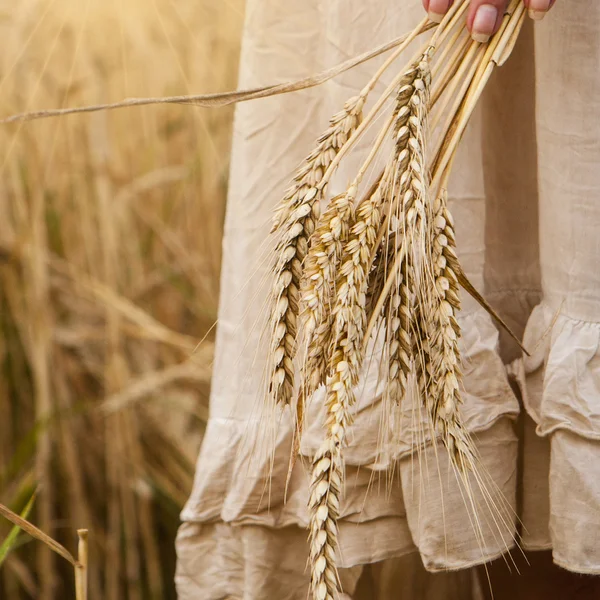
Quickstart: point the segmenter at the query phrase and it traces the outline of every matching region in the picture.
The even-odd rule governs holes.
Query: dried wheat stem
[[[457,43],[460,37],[466,39],[469,37],[467,32],[464,27],[461,26],[456,28],[450,39],[435,56],[434,64],[432,64],[431,71],[432,78],[439,86],[440,80],[440,71],[445,70],[447,65],[457,61],[456,54],[461,45]]]
[[[513,18],[509,26],[507,34],[494,55],[494,61],[500,68],[508,59],[513,51],[521,30],[525,22],[526,18],[525,5],[519,5],[516,10]]]
[[[362,338],[366,322],[366,295],[371,255],[380,223],[379,209],[383,201],[389,174],[389,169],[383,176],[374,193],[359,205],[349,238],[344,247],[344,260],[340,268],[336,289],[335,305],[332,312],[333,322],[333,350],[327,384],[326,413],[326,440],[314,461],[309,505],[310,515],[312,590],[316,599],[336,599],[339,588],[335,564],[335,553],[337,546],[337,523],[343,478],[343,463],[342,452],[345,442],[348,428],[352,421],[351,410],[355,400],[353,388],[357,385],[363,357]]]
[[[389,67],[404,51],[413,40],[428,29],[429,18],[425,17],[406,38],[386,60],[382,64],[368,83],[363,88],[360,93],[360,97],[366,98],[381,78],[383,74]]]
[[[462,27],[461,20],[468,7],[469,2],[463,0],[455,2],[446,13],[443,20],[436,29],[430,41],[430,46],[435,49],[441,47],[445,42],[447,37],[457,24]]]
[[[450,101],[453,101],[450,109],[447,114],[445,122],[440,132],[440,140],[437,145],[436,151],[432,156],[437,157],[447,138],[448,134],[452,132],[452,126],[461,107],[478,68],[482,57],[484,53],[484,48],[477,42],[469,40],[469,49],[463,58],[459,67],[456,73],[445,90],[446,94],[443,102],[438,108],[431,124],[432,132],[436,129],[443,116]],[[436,162],[435,159],[431,170],[435,171]]]
[[[463,38],[457,38],[461,41],[452,47],[454,51],[445,64],[440,66],[440,71],[435,77],[435,87],[432,93],[431,105],[436,107],[436,113],[441,116],[444,112],[454,92],[457,83],[453,83],[458,79],[457,75],[465,60],[466,53],[471,42],[471,38],[464,32],[458,31],[463,34]],[[433,119],[430,125],[431,131],[435,130],[436,125]],[[444,102],[438,106],[438,102],[442,94],[445,98]],[[432,78],[434,77],[432,72]]]
[[[348,141],[336,156],[325,173],[319,187],[323,187],[327,185],[341,161],[353,147],[360,137],[378,114],[381,109],[401,83],[405,77],[406,69],[396,76],[392,81],[378,99],[372,108],[354,132]],[[419,59],[431,50],[430,44],[426,43],[420,48],[409,62],[407,68],[410,70]],[[413,40],[408,38],[406,43]]]
[[[516,33],[521,27],[526,14],[519,0],[512,0],[502,22],[500,29],[485,48],[485,52],[481,60],[472,82],[459,110],[443,142],[442,147],[438,153],[432,175],[433,180],[437,182],[444,172],[460,141],[472,114],[495,67],[506,60],[514,47],[516,40]]]
[[[486,84],[495,66],[505,61],[512,50],[516,39],[516,34],[520,29],[524,20],[525,10],[520,0],[512,0],[505,14],[500,28],[489,43],[479,47],[479,56],[469,70],[462,87],[456,96],[454,105],[449,114],[448,121],[443,128],[444,136],[440,142],[440,146],[435,154],[436,158],[432,167],[433,176],[438,182],[440,177],[447,169],[448,161],[455,151],[473,111]],[[466,58],[461,67],[464,72],[466,68]],[[455,81],[459,79],[457,74]]]
[[[76,600],[87,600],[88,596],[88,558],[89,554],[88,549],[88,529],[79,529],[77,532],[79,540],[78,545],[78,560],[75,566],[75,574]]]

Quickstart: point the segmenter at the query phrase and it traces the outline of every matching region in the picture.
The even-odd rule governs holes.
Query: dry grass
[[[20,512],[38,483],[39,492],[29,520],[73,551],[78,527],[90,528],[88,577],[91,597],[110,599],[173,598],[174,538],[180,510],[192,485],[193,467],[206,416],[212,348],[211,336],[197,348],[216,318],[221,240],[232,108],[209,112],[169,105],[5,127],[0,132],[2,162],[0,216],[0,502]],[[4,114],[52,107],[116,101],[127,96],[154,96],[235,89],[243,1],[211,2],[64,0],[0,1],[0,111]],[[20,537],[0,570],[0,598],[69,598],[73,588],[73,571],[43,546]],[[11,526],[1,522],[0,539],[6,538]]]

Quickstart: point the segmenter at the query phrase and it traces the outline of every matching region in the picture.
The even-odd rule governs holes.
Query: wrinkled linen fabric
[[[523,339],[531,355],[523,358],[519,349],[466,294],[460,319],[464,362],[464,420],[479,450],[481,465],[465,482],[455,476],[442,446],[433,443],[418,399],[409,394],[399,408],[383,410],[377,363],[370,363],[363,374],[346,460],[346,481],[339,525],[339,566],[346,600],[482,598],[473,566],[499,557],[513,546],[518,521],[523,522],[521,544],[531,550],[552,549],[555,562],[571,571],[600,574],[600,222],[600,121],[597,117],[600,94],[600,5],[583,0],[559,3],[545,21],[533,28],[528,22],[509,62],[494,75],[461,145],[449,189],[460,258],[468,276]],[[264,336],[271,271],[268,238],[271,213],[288,186],[291,175],[326,127],[329,117],[366,83],[380,59],[360,66],[316,88],[240,105],[236,112],[229,197],[226,217],[218,333],[209,422],[177,541],[177,588],[180,599],[305,599],[308,592],[307,506],[310,459],[322,441],[322,391],[316,393],[308,408],[307,427],[285,501],[285,484],[291,440],[289,416],[285,411],[276,426],[265,421],[259,407],[264,396],[267,349]],[[316,73],[410,30],[423,16],[420,0],[286,0],[248,0],[239,86],[245,88],[290,80]],[[371,139],[367,134],[331,182],[331,195],[343,191]],[[522,414],[510,377],[517,383],[524,408]]]

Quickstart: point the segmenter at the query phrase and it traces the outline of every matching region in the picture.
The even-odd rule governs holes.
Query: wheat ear
[[[290,404],[294,388],[294,370],[293,361],[296,350],[297,326],[303,263],[308,251],[308,241],[315,229],[320,210],[320,201],[323,191],[319,185],[324,173],[337,153],[360,122],[364,100],[359,96],[348,101],[343,110],[332,118],[328,129],[319,139],[317,147],[309,156],[296,176],[295,182],[278,208],[273,223],[273,231],[279,230],[280,237],[275,250],[278,260],[275,267],[275,281],[272,297],[270,363],[270,393],[275,402]]]
[[[283,199],[275,210],[272,223],[272,232],[276,231],[286,222],[294,208],[306,203],[312,203],[317,194],[317,190],[325,173],[340,150],[361,122],[365,98],[362,94],[347,100],[343,109],[331,117],[328,128],[319,138],[316,146],[298,169],[294,178],[293,184],[287,191]]]
[[[340,589],[339,580],[335,563],[335,555],[337,548],[337,520],[339,516],[343,466],[341,450],[332,439],[327,439],[314,457],[310,491],[309,508],[311,513],[310,538],[311,588],[314,600],[336,600]]]
[[[407,80],[398,92],[395,130],[396,134],[395,162],[396,168],[396,196],[392,202],[397,208],[391,210],[393,233],[401,242],[399,250],[394,242],[392,250],[396,257],[396,265],[391,274],[394,282],[391,286],[386,310],[387,324],[386,332],[389,369],[387,377],[386,396],[399,402],[405,393],[412,362],[411,315],[416,293],[415,285],[416,277],[415,251],[422,236],[420,229],[425,211],[427,188],[424,145],[425,124],[430,85],[430,74],[427,54],[407,75]]]
[[[310,395],[325,379],[327,363],[327,353],[325,348],[329,348],[332,318],[331,310],[335,295],[335,282],[344,244],[347,240],[353,220],[354,204],[357,192],[357,185],[352,185],[347,192],[336,197],[332,200],[319,221],[313,237],[305,265],[302,299],[304,330],[308,351],[305,369],[305,394]]]
[[[344,471],[342,452],[348,429],[352,421],[351,408],[355,400],[353,388],[357,385],[363,357],[362,340],[366,324],[366,294],[372,253],[375,248],[380,221],[380,210],[387,183],[387,177],[385,173],[374,193],[360,204],[348,240],[343,249],[344,259],[340,267],[335,292],[335,302],[332,314],[333,333],[332,338],[333,349],[327,382],[326,415],[326,440],[314,459],[309,506],[311,520],[310,533],[310,551],[312,587],[314,598],[318,600],[327,600],[335,598],[340,590],[335,565],[335,553],[337,546],[337,526]]]
[[[420,381],[424,401],[435,431],[440,431],[444,442],[456,467],[461,470],[473,462],[465,459],[472,456],[472,446],[465,432],[460,413],[461,397],[460,389],[461,375],[460,368],[461,360],[458,342],[461,334],[457,316],[460,306],[458,273],[460,268],[457,257],[453,220],[447,204],[447,191],[442,189],[435,202],[430,226],[431,238],[431,259],[433,279],[428,287],[424,277],[424,286],[429,288],[425,298],[423,318],[427,346],[424,351],[428,363]]]

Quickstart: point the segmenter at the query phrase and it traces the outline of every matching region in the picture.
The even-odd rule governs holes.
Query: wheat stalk
[[[305,268],[305,283],[302,296],[304,311],[306,343],[308,347],[308,353],[305,371],[308,375],[305,394],[310,395],[324,381],[327,364],[327,354],[326,349],[329,345],[331,324],[332,320],[330,307],[335,295],[335,281],[344,243],[348,237],[353,218],[355,200],[358,189],[353,185],[349,190],[333,199],[319,223],[307,257]]]
[[[385,194],[389,175],[389,170],[382,177],[374,192],[359,205],[349,238],[344,247],[344,261],[340,267],[336,288],[335,305],[332,312],[332,355],[327,383],[326,418],[325,425],[327,433],[325,443],[314,459],[309,508],[311,516],[310,537],[312,573],[312,587],[315,598],[324,599],[335,598],[339,588],[335,567],[335,551],[337,547],[337,522],[343,477],[342,451],[346,440],[347,430],[352,420],[350,410],[355,401],[353,388],[357,385],[363,357],[361,350],[366,323],[366,293],[372,254],[380,224],[379,210]]]
[[[87,600],[88,596],[88,559],[89,555],[88,544],[88,529],[77,529],[78,539],[78,562],[75,566],[75,570],[76,600]]]
[[[433,266],[433,276],[430,287],[425,280],[422,287],[427,287],[426,297],[422,316],[427,344],[423,354],[427,357],[427,366],[420,380],[421,393],[432,423],[433,429],[441,432],[443,441],[447,446],[455,466],[461,470],[471,461],[465,461],[465,455],[472,456],[472,449],[464,433],[465,429],[462,423],[459,409],[462,402],[460,392],[461,373],[460,368],[461,361],[458,343],[461,333],[456,316],[460,308],[458,273],[460,268],[456,252],[456,245],[453,220],[447,204],[447,191],[442,189],[434,204],[430,226],[431,240],[431,262]]]
[[[270,369],[270,392],[276,403],[291,403],[294,387],[294,370],[293,361],[296,349],[297,323],[299,312],[299,292],[302,276],[302,265],[308,250],[308,241],[315,229],[315,224],[318,219],[323,188],[318,187],[328,166],[360,121],[364,100],[359,96],[348,101],[343,110],[332,118],[328,130],[320,137],[316,148],[308,157],[303,166],[297,173],[294,184],[276,211],[273,226],[273,232],[281,228],[281,237],[276,247],[275,281],[272,297],[271,322],[272,327]]]
[[[373,195],[359,206],[347,243],[343,244],[357,184],[366,169],[364,164],[347,193],[333,200],[318,227],[315,244],[311,248],[306,266],[308,289],[306,296],[310,317],[307,334],[311,335],[319,324],[326,324],[325,333],[331,332],[331,358],[320,349],[327,347],[328,339],[312,340],[313,353],[309,352],[308,369],[319,369],[317,382],[327,370],[326,418],[326,440],[314,463],[310,497],[312,586],[315,598],[334,598],[339,589],[334,560],[337,543],[337,525],[343,469],[342,453],[351,419],[351,409],[355,402],[354,388],[357,384],[364,357],[362,349],[367,322],[366,301],[368,280],[380,225],[380,207],[388,191],[388,178],[392,175],[402,194],[402,207],[407,213],[407,223],[411,224],[418,212],[414,207],[423,204],[425,168],[422,147],[424,116],[429,84],[428,60],[422,60],[406,72],[397,95],[397,108],[393,117],[397,153],[390,169],[386,170]],[[329,300],[335,296],[333,310],[327,310]],[[314,385],[313,374],[310,370],[309,386]],[[319,357],[319,365],[310,361],[315,355]],[[343,259],[338,274],[337,267],[342,255]]]
[[[335,224],[332,219],[339,216],[344,224],[352,216],[342,207],[342,213],[335,215],[325,214],[323,226],[319,229],[315,252],[307,259],[305,295],[306,313],[305,340],[308,350],[305,362],[303,383],[296,401],[293,444],[285,489],[287,494],[287,488],[299,449],[303,426],[304,410],[306,399],[324,380],[327,360],[326,351],[330,322],[329,317],[321,314],[318,307],[330,296],[337,263],[337,248],[330,249],[331,241],[328,236]],[[296,182],[275,212],[272,230],[276,232],[298,203],[297,195],[301,195],[304,190],[297,190],[303,183],[303,178],[309,177],[304,183],[311,186],[304,197],[311,203],[312,213],[318,217],[319,204],[331,177],[345,151],[347,152],[384,103],[395,84],[390,85],[376,103],[367,117],[367,122],[353,123],[347,132],[340,124],[348,124],[348,119],[355,115],[360,122],[364,103],[385,71],[414,39],[430,27],[425,18],[413,31],[406,36],[395,51],[383,63],[357,96],[347,103],[343,112],[333,117],[330,129],[319,141],[319,146],[325,146],[332,133],[342,130],[343,134],[333,138],[338,143],[335,150],[319,148],[310,155],[304,168],[297,173]],[[276,401],[280,401],[278,390],[283,391],[283,399],[289,404],[293,390],[294,376],[292,359],[296,352],[295,344],[286,344],[286,336],[292,336],[298,316],[295,306],[287,320],[293,322],[288,329],[281,322],[274,328],[271,338],[272,369],[270,381],[270,390]],[[388,129],[384,127],[369,155],[349,189],[355,192],[384,139]],[[272,314],[281,314],[279,321],[284,321],[277,293],[287,284],[287,279],[276,284]],[[315,172],[309,165],[319,157],[322,168],[318,170],[313,178],[309,176]],[[292,280],[292,293],[297,291],[296,281]],[[277,272],[280,277],[286,269],[282,266]],[[282,250],[281,242],[275,252]],[[300,213],[308,211],[305,206]],[[312,221],[309,228],[315,228]]]

